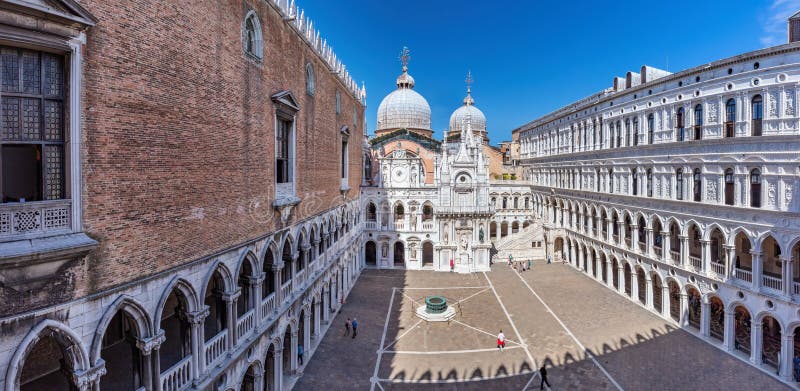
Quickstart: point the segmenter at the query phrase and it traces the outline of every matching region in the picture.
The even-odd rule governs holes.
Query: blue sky
[[[395,89],[394,80],[401,72],[398,55],[403,46],[409,46],[412,57],[408,69],[416,81],[415,90],[427,98],[432,110],[432,126],[440,139],[451,114],[460,104],[465,94],[465,75],[471,69],[474,78],[473,93],[477,105],[485,114],[492,144],[509,139],[514,128],[569,103],[610,86],[614,76],[624,76],[628,70],[636,71],[645,64],[674,72],[752,50],[786,42],[786,17],[800,9],[800,0],[731,1],[727,0],[680,0],[646,3],[635,1],[600,2],[596,1],[423,0],[297,0],[346,65],[355,80],[366,82],[368,133],[374,132],[377,108],[382,98]]]

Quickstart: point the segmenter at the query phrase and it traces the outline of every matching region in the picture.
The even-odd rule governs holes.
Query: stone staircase
[[[544,259],[544,240],[543,235],[544,231],[541,222],[537,221],[514,234],[511,234],[493,244],[492,252],[492,258],[493,262],[507,262],[510,254],[514,260]],[[532,242],[542,242],[542,247],[532,247]]]

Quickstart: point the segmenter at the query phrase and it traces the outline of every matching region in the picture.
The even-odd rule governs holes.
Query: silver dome
[[[431,110],[429,105],[425,98],[413,90],[414,84],[414,79],[407,72],[407,68],[403,67],[403,73],[397,79],[397,90],[393,91],[383,99],[378,108],[377,117],[377,126],[376,130],[391,129],[418,129],[431,130]]]
[[[450,132],[460,132],[468,117],[470,117],[471,127],[473,133],[486,133],[486,118],[482,111],[475,107],[473,99],[468,91],[467,97],[463,100],[464,104],[453,112],[450,118],[449,127]]]

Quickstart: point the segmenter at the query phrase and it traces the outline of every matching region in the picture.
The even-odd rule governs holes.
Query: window
[[[763,105],[763,100],[761,95],[757,95],[752,98],[751,105],[752,112],[751,135],[754,136],[761,136],[762,134]]]
[[[653,186],[652,169],[647,169],[646,173],[647,183],[647,197],[653,197]]]
[[[373,222],[377,220],[376,207],[373,203],[370,202],[367,207],[366,218],[367,221],[373,221]]]
[[[622,130],[620,121],[617,121],[616,126],[616,146],[617,148],[621,147],[622,143]]]
[[[502,209],[507,209],[507,197],[503,197],[502,200]]]
[[[1,47],[0,54],[2,65],[2,91],[0,95],[0,104],[3,114],[2,127],[0,131],[0,163],[2,167],[0,185],[1,203],[65,199],[66,195],[65,186],[66,169],[65,148],[65,84],[64,58],[53,54],[7,47]]]
[[[636,169],[634,168],[632,171],[631,175],[632,177],[632,181],[631,194],[635,196],[638,195],[638,174]]]
[[[683,169],[678,169],[676,172],[676,199],[681,200],[683,199]]]
[[[335,96],[335,112],[336,114],[340,114],[341,112],[341,99],[340,92],[337,90],[336,89]]]
[[[314,69],[311,63],[306,64],[306,91],[308,94],[313,96],[315,93],[315,76]]]
[[[725,183],[725,205],[734,205],[734,172],[732,168],[725,169],[724,179]]]
[[[631,124],[630,119],[626,119],[625,124],[625,142],[626,146],[629,146],[633,145],[631,141]]]
[[[524,199],[524,207],[526,210],[529,209],[529,199],[530,198],[526,197]]]
[[[364,178],[367,182],[371,181],[372,177],[372,170],[371,163],[372,165],[371,159],[369,155],[365,155],[364,158]]]
[[[726,108],[725,131],[725,137],[734,137],[735,133],[734,126],[736,118],[736,105],[735,100],[732,98],[726,102]]]
[[[756,168],[750,172],[750,206],[758,208],[761,207],[761,174],[760,170]]]
[[[341,175],[342,179],[347,179],[348,175],[348,143],[347,139],[343,139],[341,143]]]
[[[285,183],[292,182],[290,165],[291,161],[290,157],[292,129],[293,125],[292,121],[282,118],[277,121],[278,125],[276,135],[276,182],[280,184]]]
[[[701,140],[702,138],[703,112],[702,104],[697,104],[694,109],[694,140]]]
[[[697,167],[693,172],[693,198],[695,202],[701,202],[701,195],[702,191],[701,187],[702,183],[701,176],[701,170]]]
[[[431,205],[423,205],[422,212],[422,220],[424,221],[428,221],[433,219],[433,209]]]
[[[638,118],[635,117],[633,120],[633,126],[634,130],[633,139],[633,145],[638,145],[639,139],[639,129]]]
[[[245,53],[257,59],[262,59],[263,54],[262,41],[263,43],[260,23],[258,17],[255,12],[251,10],[246,16],[245,18],[243,30],[243,41]]]
[[[653,115],[652,113],[648,115],[648,120],[647,118],[648,124],[648,144],[653,144],[654,140],[654,130],[655,132],[654,125],[654,113]]]
[[[684,114],[684,110],[682,107],[678,109],[676,117],[677,127],[677,141],[684,141],[685,137],[685,125]]]
[[[609,169],[608,172],[608,189],[609,193],[613,193],[614,191],[614,182],[613,169]]]

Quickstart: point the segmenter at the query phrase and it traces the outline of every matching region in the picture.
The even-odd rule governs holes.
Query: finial
[[[471,70],[468,70],[468,72],[467,76],[465,80],[467,87],[467,89],[468,95],[471,91],[471,86],[474,80],[472,78],[471,74]]]
[[[404,46],[400,53],[399,58],[403,67],[403,71],[406,72],[407,70],[407,66],[410,59],[410,51],[408,47]]]

